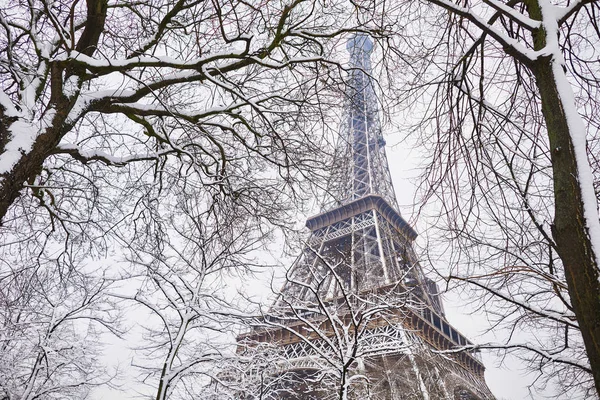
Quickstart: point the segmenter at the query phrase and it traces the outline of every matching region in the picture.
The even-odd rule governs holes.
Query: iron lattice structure
[[[336,151],[328,192],[330,197],[319,214],[309,219],[306,224],[311,233],[304,251],[291,268],[281,294],[260,326],[238,337],[240,351],[253,351],[266,343],[275,344],[282,358],[273,364],[272,377],[292,373],[297,379],[286,380],[288,387],[274,386],[266,399],[315,399],[336,398],[337,391],[326,388],[321,370],[347,364],[350,375],[368,376],[367,381],[350,391],[350,399],[432,399],[473,400],[494,399],[484,380],[484,367],[477,353],[471,350],[473,344],[448,323],[435,283],[424,274],[412,246],[417,234],[400,215],[390,175],[378,113],[378,104],[371,76],[371,53],[374,45],[367,36],[358,34],[348,41],[351,70],[345,117]]]

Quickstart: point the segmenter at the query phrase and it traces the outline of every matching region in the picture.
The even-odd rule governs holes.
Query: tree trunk
[[[579,324],[595,382],[596,390],[600,395],[600,286],[598,272],[598,267],[584,216],[584,206],[581,187],[578,178],[579,174],[575,152],[564,105],[558,91],[552,64],[552,55],[537,59],[533,68],[542,102],[542,111],[544,115],[548,133],[553,171],[555,210],[554,223],[552,227],[552,233],[557,246],[557,252],[563,263],[571,302]]]
[[[52,110],[57,111],[46,129],[38,133],[30,151],[23,152],[12,169],[0,175],[0,227],[9,208],[21,194],[26,182],[30,182],[41,173],[44,162],[51,154],[62,138],[73,126],[73,122],[68,122],[68,115],[74,104],[76,95],[70,99],[63,94],[63,83],[65,79],[77,73],[85,73],[85,71],[76,71],[76,68],[63,68],[56,63],[50,62],[50,100],[45,112]],[[103,31],[107,13],[108,0],[87,0],[87,16],[83,31],[75,47],[77,51],[90,56],[94,54]],[[3,115],[6,110],[0,108],[0,154],[6,151],[7,144],[17,136],[25,134],[14,127],[15,123],[19,122],[17,118],[8,118]],[[20,121],[26,123],[32,121]]]
[[[4,174],[0,174],[0,227],[9,208],[20,195],[21,191],[25,186],[25,182],[30,182],[41,172],[45,159],[49,156],[60,140],[62,133],[60,128],[66,116],[65,114],[68,110],[57,112],[57,114],[53,119],[52,125],[37,137],[30,152],[22,153],[20,158],[11,170]],[[8,143],[11,140],[13,133],[17,135],[24,134],[17,131],[12,133],[9,129],[13,126],[0,126],[0,142]],[[4,146],[0,146],[0,154],[5,151]],[[1,140],[5,137],[7,141]]]

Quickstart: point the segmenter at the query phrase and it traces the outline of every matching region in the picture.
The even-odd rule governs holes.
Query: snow
[[[4,110],[4,115],[8,117],[16,117],[20,116],[20,114],[15,107],[12,101],[4,91],[0,89],[0,107],[2,107],[5,111]]]
[[[533,50],[526,47],[516,39],[510,37],[499,30],[494,26],[488,24],[486,20],[469,8],[459,6],[448,0],[429,0],[431,3],[436,4],[457,14],[465,16],[478,27],[486,32],[503,46],[511,48],[522,56],[531,60],[535,60],[540,54]],[[515,10],[512,10],[511,15],[519,12]]]
[[[46,72],[47,66],[45,62],[41,62],[37,69],[35,76],[25,85],[23,90],[19,94],[20,99],[24,110],[29,111],[29,117],[33,117],[36,103],[37,91],[42,83],[40,77],[44,76]],[[47,51],[44,46],[43,51]]]
[[[554,14],[555,20],[559,21],[572,12],[575,8],[580,6],[585,0],[578,0],[571,2],[568,6],[564,7],[555,7]]]
[[[127,97],[132,96],[136,94],[136,90],[126,89],[108,89],[106,90],[102,90],[86,92],[81,94],[81,97],[85,98],[88,101],[110,97],[112,98],[117,97]]]
[[[37,124],[28,121],[22,118],[11,124],[9,128],[10,138],[6,144],[4,152],[0,156],[0,174],[4,174],[9,173],[21,158],[25,154],[29,153],[32,149],[36,139],[40,133],[49,126],[49,123],[55,115],[55,110],[49,110]]]
[[[74,105],[68,114],[66,122],[71,123],[75,122],[80,116],[82,112],[86,109],[90,102],[96,100],[104,98],[125,97],[132,96],[136,93],[134,90],[122,89],[112,89],[110,90],[100,90],[80,93]]]
[[[565,62],[559,45],[558,36],[559,32],[558,21],[563,14],[562,10],[553,5],[547,0],[539,0],[542,15],[544,28],[547,32],[546,47],[547,52],[552,55],[552,67],[556,85],[562,107],[565,113],[577,164],[577,176],[582,198],[585,223],[595,258],[596,268],[600,267],[600,225],[597,200],[594,189],[594,180],[587,154],[586,127],[577,109],[574,94],[563,67]]]
[[[36,90],[40,83],[39,78],[35,77],[30,83],[26,85],[24,89],[21,93],[21,99],[23,104],[26,109],[31,110],[34,108],[35,104]]]
[[[118,156],[107,153],[101,150],[83,150],[78,145],[71,143],[60,143],[57,147],[58,152],[66,152],[66,153],[75,151],[84,158],[91,160],[98,160],[115,165],[123,165],[127,163],[139,160],[157,159],[169,153],[169,150],[167,150],[156,152],[152,152],[144,154],[133,154],[125,156]]]
[[[494,0],[487,0],[486,3],[495,8],[501,11],[515,21],[526,27],[530,29],[534,29],[539,28],[541,23],[528,17],[516,10],[501,2]]]
[[[63,87],[63,92],[66,96],[70,97],[76,94],[79,89],[78,85],[78,81],[79,79],[76,75],[72,75],[64,82]]]
[[[294,64],[301,63],[319,62],[325,60],[325,58],[320,56],[315,56],[311,57],[298,57],[287,59],[283,61],[276,61],[264,59],[257,57],[248,57],[252,60],[258,64],[271,68],[283,68]]]
[[[225,58],[230,59],[241,55],[231,51],[220,52],[187,61],[184,61],[165,56],[143,56],[126,59],[99,59],[93,58],[73,50],[69,53],[69,58],[84,63],[93,68],[105,68],[109,67],[124,68],[128,68],[144,66],[156,66],[160,65],[181,68],[187,67],[192,68],[198,65]]]

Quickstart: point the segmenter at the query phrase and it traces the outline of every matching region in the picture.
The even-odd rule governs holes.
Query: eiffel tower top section
[[[386,157],[378,114],[377,100],[371,75],[371,53],[374,45],[366,35],[357,34],[350,39],[347,46],[350,52],[350,81],[345,108],[346,112],[328,187],[333,201],[324,205],[321,213],[308,219],[306,224],[311,232],[305,247],[288,272],[286,281],[270,311],[264,318],[266,327],[238,336],[238,341],[249,349],[265,342],[276,343],[286,359],[281,364],[279,376],[285,371],[286,380],[298,374],[308,379],[292,388],[284,388],[285,398],[302,399],[324,398],[331,393],[323,383],[328,371],[343,365],[368,378],[369,392],[379,399],[413,398],[494,399],[484,381],[484,366],[475,352],[457,350],[473,345],[446,320],[436,283],[425,275],[413,247],[417,234],[399,214]],[[444,357],[436,358],[428,349],[444,352],[450,350]],[[425,380],[419,373],[424,370],[436,372]],[[349,398],[364,399],[360,390]],[[350,353],[355,361],[347,363]],[[298,396],[292,394],[294,390],[303,394]],[[267,398],[282,398],[279,394]]]
[[[328,188],[333,200],[325,204],[322,211],[328,211],[336,207],[347,204],[369,195],[377,195],[383,198],[395,211],[399,211],[392,183],[388,164],[385,152],[385,141],[382,135],[381,126],[378,113],[378,101],[375,93],[372,75],[371,56],[373,49],[373,43],[367,35],[359,33],[350,38],[347,44],[347,48],[350,53],[350,80],[346,96],[345,115],[337,145],[331,179]]]

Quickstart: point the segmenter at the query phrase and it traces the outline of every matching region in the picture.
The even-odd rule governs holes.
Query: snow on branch
[[[129,163],[140,161],[157,160],[164,156],[174,152],[174,150],[163,151],[141,155],[134,155],[118,157],[99,150],[83,150],[77,145],[66,143],[62,143],[57,146],[53,153],[54,154],[67,154],[71,156],[75,159],[85,164],[92,162],[102,162],[106,165],[113,166],[123,166]]]
[[[531,31],[540,27],[540,22],[532,19],[524,15],[508,5],[496,0],[484,0],[484,2],[523,27]]]
[[[179,70],[194,70],[198,71],[206,64],[222,60],[241,60],[249,53],[247,48],[240,52],[236,52],[230,51],[212,54],[202,57],[186,61],[166,56],[142,56],[125,59],[100,59],[91,57],[73,50],[70,52],[69,56],[62,61],[66,65],[77,65],[85,68],[93,73],[106,74],[116,72],[124,72],[136,68],[156,67],[157,68],[173,68]],[[58,58],[59,65],[61,62]]]
[[[571,2],[565,7],[561,7],[555,6],[555,17],[558,21],[558,25],[561,26],[565,22],[572,16],[575,14],[583,7],[594,2],[596,0],[576,0]]]
[[[537,52],[527,48],[517,40],[508,36],[487,22],[474,12],[472,9],[463,7],[446,0],[427,0],[431,3],[441,7],[457,15],[465,18],[494,39],[506,49],[507,53],[516,58],[525,64],[528,64],[536,59],[538,56]]]

